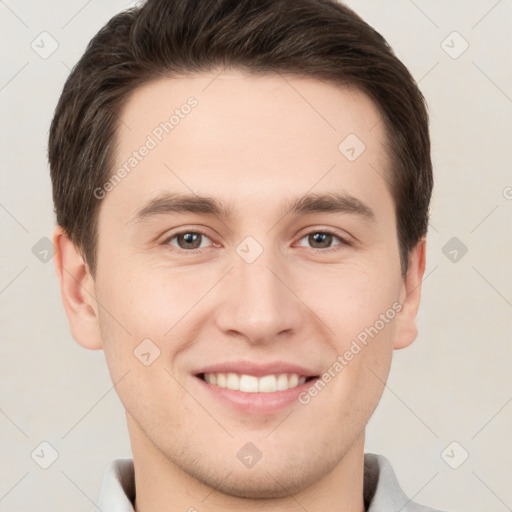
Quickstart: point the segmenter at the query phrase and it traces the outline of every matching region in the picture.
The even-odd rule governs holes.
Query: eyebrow
[[[138,223],[159,215],[186,213],[204,214],[230,220],[233,216],[233,211],[231,207],[218,201],[212,197],[178,193],[170,193],[161,195],[151,200],[135,214],[129,223]],[[376,218],[374,211],[367,205],[360,200],[348,194],[332,193],[312,193],[305,196],[286,201],[283,207],[283,217],[289,214],[302,215],[316,213],[338,213],[358,215],[370,222],[374,222]]]

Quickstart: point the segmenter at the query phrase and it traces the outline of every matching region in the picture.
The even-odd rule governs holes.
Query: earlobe
[[[403,281],[401,298],[402,308],[396,319],[396,331],[394,345],[394,349],[399,349],[407,347],[416,339],[418,332],[416,322],[416,318],[420,303],[422,281],[425,269],[426,261],[426,241],[423,237],[409,254],[409,264],[407,273]]]
[[[92,350],[102,349],[97,302],[95,298],[95,288],[94,281],[86,264],[79,251],[61,227],[57,226],[54,231],[53,239],[56,249],[56,253],[54,257],[54,264],[60,286],[61,296],[64,307],[70,326],[71,333],[76,342],[85,348]]]

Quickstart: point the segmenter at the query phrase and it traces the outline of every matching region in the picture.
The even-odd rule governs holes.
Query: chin
[[[321,478],[332,469],[319,464],[319,460],[308,463],[295,462],[290,459],[286,464],[278,466],[275,462],[268,461],[265,463],[263,459],[253,468],[238,467],[238,461],[235,467],[227,468],[222,471],[212,471],[210,466],[196,465],[192,472],[187,471],[193,478],[222,493],[230,496],[249,499],[274,499],[287,498],[291,495],[299,493]]]

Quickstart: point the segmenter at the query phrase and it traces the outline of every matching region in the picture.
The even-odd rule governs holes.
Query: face
[[[134,454],[144,452],[173,464],[195,479],[233,495],[251,497],[287,496],[330,473],[356,446],[360,449],[365,426],[379,399],[388,373],[393,345],[410,326],[401,305],[406,301],[406,285],[401,276],[394,204],[386,180],[390,173],[383,122],[375,105],[363,93],[307,78],[251,75],[233,71],[154,81],[137,90],[122,111],[115,166],[118,175],[103,188],[98,225],[97,270],[91,290],[97,301],[94,309],[109,370],[126,412]]]

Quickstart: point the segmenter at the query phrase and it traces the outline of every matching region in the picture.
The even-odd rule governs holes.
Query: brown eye
[[[299,245],[308,247],[319,250],[326,249],[330,249],[337,246],[350,245],[350,243],[335,233],[331,232],[327,230],[317,230],[319,231],[314,231],[307,234],[301,238],[301,241],[307,240],[305,244],[300,242]]]
[[[198,233],[186,233],[177,235],[178,246],[183,249],[196,249],[200,247],[202,238],[202,235]]]
[[[308,241],[313,248],[327,248],[331,246],[333,239],[333,235],[327,233],[321,232],[316,233],[308,235]]]
[[[165,243],[172,246],[185,251],[192,251],[206,246],[201,243],[206,239],[211,241],[208,236],[203,233],[191,231],[186,231],[184,232],[176,233],[167,239]]]

